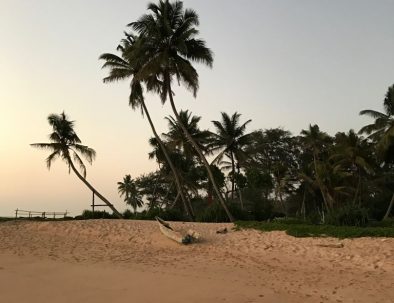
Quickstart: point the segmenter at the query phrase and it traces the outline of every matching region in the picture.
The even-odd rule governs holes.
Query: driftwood
[[[158,217],[155,217],[159,225],[160,230],[164,235],[173,240],[181,244],[189,244],[199,239],[200,238],[200,234],[199,233],[195,231],[190,229],[185,235],[177,231],[173,230],[169,223],[165,222],[165,221]]]

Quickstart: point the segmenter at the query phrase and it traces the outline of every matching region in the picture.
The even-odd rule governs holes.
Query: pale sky
[[[0,0],[0,216],[12,216],[16,208],[43,211],[70,211],[74,216],[90,206],[91,193],[77,177],[68,173],[68,167],[58,159],[48,172],[44,161],[49,153],[29,147],[30,143],[48,141],[47,137],[51,130],[46,119],[49,113],[59,113],[64,110],[76,123],[76,130],[83,142],[97,151],[97,159],[88,169],[88,180],[122,211],[126,207],[117,193],[117,184],[126,173],[134,177],[157,168],[155,162],[148,159],[149,146],[147,142],[152,135],[146,119],[142,118],[139,111],[133,112],[128,106],[128,83],[103,84],[102,79],[108,71],[102,71],[98,56],[105,52],[114,52],[128,24],[146,12],[147,1],[143,0],[66,0]],[[201,128],[212,128],[210,121],[220,119],[220,112],[241,112],[243,119],[252,119],[249,130],[282,126],[297,134],[310,123],[318,123],[322,130],[332,134],[352,128],[357,130],[370,120],[357,116],[360,110],[370,108],[381,110],[383,98],[388,86],[394,83],[394,1],[386,0],[336,0],[287,0],[243,0],[185,0],[184,5],[199,12],[201,35],[215,54],[214,68],[197,67],[200,74],[200,89],[196,100],[182,88],[177,88],[175,99],[179,109],[187,109],[202,117]],[[147,102],[158,131],[165,132],[167,126],[163,118],[170,113],[169,104],[162,106],[157,96],[148,95]]]

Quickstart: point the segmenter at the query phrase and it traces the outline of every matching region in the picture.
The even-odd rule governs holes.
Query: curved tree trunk
[[[151,127],[152,131],[162,150],[164,154],[172,172],[174,176],[178,192],[180,195],[186,211],[191,220],[194,221],[193,213],[189,207],[189,206],[184,195],[179,177],[173,164],[163,143],[161,139],[158,135],[156,131],[144,101],[142,101],[141,104],[144,112],[148,120]]]
[[[393,195],[388,208],[385,215],[384,216],[382,220],[387,220],[391,212],[392,208],[394,204],[394,193]]]
[[[68,159],[69,164],[74,172],[81,181],[98,197],[111,209],[118,218],[122,219],[123,217],[116,209],[113,205],[112,203],[111,203],[94,188],[78,171],[71,160],[72,159]]]
[[[192,145],[206,168],[208,175],[209,178],[213,186],[217,196],[230,221],[234,223],[234,218],[228,209],[221,193],[215,181],[209,164],[202,152],[201,150],[183,124],[178,113],[174,103],[170,82],[168,82],[168,88],[170,103],[174,114],[185,135]]]

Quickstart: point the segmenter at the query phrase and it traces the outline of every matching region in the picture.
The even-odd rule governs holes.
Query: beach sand
[[[260,232],[253,230],[232,231],[230,224],[186,223],[171,223],[175,229],[194,229],[202,235],[201,242],[186,246],[175,243],[161,234],[156,222],[124,220],[91,220],[87,221],[42,222],[12,221],[0,223],[0,303],[77,302],[94,303],[125,302],[243,302],[315,302],[394,302],[394,238],[367,238],[339,240],[332,238],[294,238],[282,232]],[[216,234],[217,229],[227,227],[230,231],[226,234]],[[319,245],[336,245],[343,242],[343,248],[325,247]]]

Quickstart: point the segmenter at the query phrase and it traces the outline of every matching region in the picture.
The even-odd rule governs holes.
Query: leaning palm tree
[[[163,103],[169,99],[174,115],[186,137],[191,143],[207,170],[209,178],[213,186],[221,204],[229,217],[230,221],[234,220],[214,179],[210,166],[203,153],[184,125],[175,105],[173,95],[172,84],[175,78],[180,83],[184,84],[188,90],[192,91],[195,98],[199,85],[198,74],[190,61],[201,63],[211,67],[213,62],[213,58],[211,50],[206,47],[205,41],[196,38],[198,31],[196,27],[199,25],[199,18],[196,12],[190,9],[183,9],[183,3],[179,1],[172,2],[160,0],[158,4],[150,3],[148,6],[149,14],[146,14],[136,21],[129,24],[132,29],[138,33],[142,40],[135,52],[129,55],[136,65],[143,64],[136,75],[137,80],[145,80],[154,77],[159,80],[156,87],[157,92],[159,93]]]
[[[359,115],[366,115],[370,117],[375,119],[374,123],[367,125],[360,129],[359,133],[364,133],[368,135],[368,138],[372,140],[376,145],[377,154],[382,158],[385,163],[394,162],[394,92],[394,84],[388,88],[384,101],[383,100],[384,109],[384,113],[378,111],[372,110],[362,110]],[[385,216],[384,215],[384,219],[387,219],[390,214],[394,204],[394,192]]]
[[[133,207],[134,213],[136,213],[137,208],[142,206],[145,203],[143,203],[141,195],[138,190],[134,180],[132,179],[130,175],[126,175],[123,179],[123,182],[118,182],[118,191],[121,197],[124,196],[124,201],[129,205]]]
[[[52,163],[55,159],[60,158],[69,166],[69,170],[72,170],[82,182],[110,208],[120,219],[122,216],[109,201],[94,188],[86,179],[86,167],[82,161],[81,156],[83,157],[91,164],[95,157],[96,153],[93,149],[81,144],[81,140],[77,135],[74,129],[74,121],[70,121],[64,112],[59,115],[54,114],[48,115],[48,121],[53,130],[53,131],[49,136],[51,143],[35,143],[30,145],[34,147],[51,151],[51,154],[47,157],[46,161],[48,169],[50,169]],[[73,159],[79,166],[81,173],[78,170],[73,163]]]
[[[155,138],[158,143],[173,174],[177,188],[186,211],[190,218],[194,220],[191,209],[189,207],[182,189],[180,179],[173,164],[164,144],[161,139],[156,130],[146,105],[143,93],[143,85],[145,82],[147,90],[155,90],[159,85],[156,77],[147,77],[142,81],[138,80],[135,76],[141,68],[141,64],[130,59],[130,54],[132,54],[136,46],[142,43],[136,36],[125,33],[126,37],[117,48],[120,53],[120,56],[109,53],[103,54],[98,58],[105,61],[103,68],[108,68],[110,71],[108,76],[103,79],[104,83],[114,82],[131,78],[130,87],[131,90],[129,98],[129,104],[133,110],[140,107],[142,114],[146,116]]]
[[[212,151],[220,151],[219,153],[213,162],[218,163],[226,156],[231,160],[231,168],[232,198],[234,197],[236,168],[237,166],[239,174],[240,161],[246,158],[246,154],[244,150],[245,146],[249,144],[252,135],[249,133],[245,134],[246,127],[251,121],[250,119],[241,125],[240,124],[240,114],[236,112],[230,117],[226,112],[222,112],[222,121],[212,121],[216,129],[216,132],[213,136],[213,141],[210,145]]]

